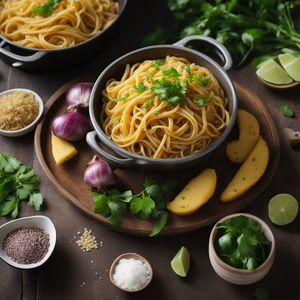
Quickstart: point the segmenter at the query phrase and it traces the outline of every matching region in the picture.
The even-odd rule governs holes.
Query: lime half
[[[271,59],[262,64],[256,72],[257,76],[258,76],[265,81],[275,84],[287,84],[293,82],[293,81],[289,76],[285,70],[273,59]]]
[[[298,211],[298,203],[296,199],[296,198],[289,194],[287,194],[281,193],[283,194],[278,194],[273,197],[270,201],[268,207],[268,211],[269,217],[272,222],[273,223],[277,225],[285,225],[291,223],[296,218]]]
[[[190,256],[188,250],[183,246],[177,253],[174,257],[171,262],[171,266],[173,270],[177,275],[182,277],[186,277],[189,269],[190,263]]]
[[[290,77],[296,81],[300,81],[300,58],[298,58],[288,53],[284,54],[282,54],[278,56],[279,60],[283,67],[286,71]]]

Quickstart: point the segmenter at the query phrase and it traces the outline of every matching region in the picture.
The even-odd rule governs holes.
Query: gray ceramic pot
[[[83,42],[70,47],[59,49],[41,49],[26,47],[20,45],[0,35],[0,58],[8,64],[16,68],[28,71],[42,72],[68,68],[69,67],[73,67],[77,64],[80,64],[91,58],[95,55],[99,54],[99,49],[106,44],[111,34],[118,24],[127,4],[127,0],[118,0],[119,6],[119,13],[115,21],[105,29],[93,37]]]
[[[161,45],[142,48],[131,52],[119,58],[109,65],[100,75],[95,84],[91,94],[89,112],[91,121],[95,131],[89,132],[86,138],[89,145],[99,156],[110,164],[118,168],[129,168],[136,167],[166,171],[174,169],[186,168],[200,163],[212,153],[226,138],[232,129],[235,122],[237,111],[237,99],[234,87],[226,72],[232,65],[232,59],[227,49],[212,38],[201,36],[189,36],[172,45]],[[110,140],[101,127],[100,116],[100,112],[102,108],[101,93],[105,86],[107,81],[112,78],[120,78],[124,71],[124,67],[127,63],[132,64],[149,59],[156,59],[166,57],[164,56],[171,55],[180,57],[184,57],[190,61],[205,67],[211,71],[217,79],[222,87],[229,102],[228,107],[231,115],[231,119],[228,126],[219,138],[212,143],[204,150],[182,158],[162,159],[149,158],[132,153],[118,146]],[[186,47],[187,44],[195,40],[210,44],[220,56],[225,64],[222,67],[209,57],[204,54]]]

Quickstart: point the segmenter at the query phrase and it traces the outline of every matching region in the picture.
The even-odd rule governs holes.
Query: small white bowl
[[[125,292],[133,293],[142,291],[143,290],[149,285],[152,280],[153,276],[153,270],[148,260],[142,256],[136,253],[124,253],[117,257],[113,262],[110,268],[109,275],[110,280],[113,285],[117,288]],[[131,290],[122,288],[116,284],[113,278],[113,276],[115,272],[115,270],[120,260],[124,258],[126,259],[130,259],[131,258],[139,260],[144,263],[147,267],[149,271],[150,275],[149,278],[145,284],[145,285],[140,288],[135,290]]]
[[[227,216],[218,221],[213,228],[210,235],[209,240],[209,258],[213,268],[218,275],[225,280],[231,283],[239,285],[246,285],[254,283],[262,279],[270,270],[273,264],[275,256],[275,240],[272,232],[268,225],[264,221],[257,217],[253,215],[245,213],[235,213]],[[227,264],[218,256],[215,250],[215,242],[217,234],[217,224],[226,220],[239,216],[245,216],[253,219],[260,224],[264,230],[265,235],[267,239],[271,242],[270,251],[268,256],[266,260],[259,266],[253,270],[238,269]]]
[[[33,130],[42,116],[44,109],[44,105],[42,100],[40,96],[35,92],[29,89],[21,88],[13,88],[15,89],[10,89],[0,93],[0,96],[14,92],[21,91],[31,93],[35,96],[35,98],[39,105],[39,111],[38,115],[34,121],[25,127],[18,130],[11,130],[13,131],[7,130],[1,130],[0,128],[0,135],[1,135],[9,137],[16,137],[24,135],[28,133]]]
[[[51,255],[55,247],[56,241],[56,230],[54,225],[48,217],[40,215],[35,216],[27,217],[17,219],[6,223],[0,226],[0,257],[3,261],[12,266],[21,269],[31,269],[39,267],[47,261]],[[2,245],[3,245],[3,241],[7,235],[12,231],[16,229],[23,227],[36,227],[42,229],[49,234],[49,247],[48,251],[41,261],[31,264],[21,264],[14,261],[4,252]]]

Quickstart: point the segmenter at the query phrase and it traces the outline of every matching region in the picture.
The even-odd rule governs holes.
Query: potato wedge
[[[240,163],[244,162],[257,143],[260,133],[260,127],[258,122],[256,118],[250,113],[244,110],[240,109],[239,108],[237,116],[237,120],[239,129],[239,139],[231,142],[227,144],[226,148],[226,152],[228,159],[232,162],[236,163]]]
[[[191,180],[175,198],[175,199],[167,204],[168,210],[177,215],[186,215],[191,214],[197,210],[207,202],[211,198],[214,193],[216,186],[217,181],[217,177],[216,173],[214,169],[207,169],[202,172],[196,177]]]
[[[75,147],[70,143],[52,134],[51,140],[52,144],[52,153],[56,164],[60,165],[72,158],[77,154],[77,151]]]
[[[238,171],[222,193],[221,198],[222,202],[229,202],[237,198],[243,194],[253,186],[263,175],[267,167],[269,159],[269,151],[268,146],[264,139],[260,137],[258,142],[248,157],[245,161],[240,167]]]

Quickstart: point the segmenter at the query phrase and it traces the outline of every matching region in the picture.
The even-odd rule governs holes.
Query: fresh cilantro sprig
[[[42,5],[35,5],[37,6],[33,7],[32,12],[36,14],[37,15],[45,17],[50,15],[52,14],[54,10],[54,6],[62,1],[63,0],[49,0]]]
[[[191,70],[189,65],[187,65],[187,67],[186,65],[184,69],[188,75],[191,76],[192,75]]]
[[[210,98],[208,97],[201,96],[197,96],[196,98],[195,96],[194,102],[197,106],[202,107],[208,104],[210,100]]]
[[[172,193],[176,185],[175,181],[171,180],[159,185],[147,177],[144,182],[144,190],[138,194],[133,194],[130,190],[122,192],[116,189],[107,190],[99,192],[100,191],[92,191],[91,193],[94,203],[94,211],[108,218],[109,223],[114,227],[118,227],[122,225],[123,219],[127,212],[130,212],[143,220],[150,218],[154,219],[155,221],[151,231],[149,235],[152,236],[159,234],[166,224],[168,218],[168,214],[166,207],[167,202],[171,199]]]
[[[163,75],[170,77],[178,77],[181,75],[178,72],[174,67],[170,67],[170,68],[165,69],[162,71]]]
[[[39,211],[43,202],[43,198],[39,190],[39,179],[31,167],[25,166],[13,156],[7,153],[0,153],[0,216],[10,215],[13,219],[17,217],[19,210],[19,204],[23,201],[27,201],[29,206]]]
[[[156,80],[153,83],[151,89],[153,93],[159,95],[161,100],[162,100],[166,101],[172,105],[177,105],[181,103],[185,100],[185,96],[187,92],[188,86],[188,81],[186,80],[182,81],[176,80],[168,80],[167,78],[163,77],[162,79]]]
[[[269,251],[270,241],[265,236],[264,231],[261,225],[253,219],[243,216],[238,216],[217,224],[218,236],[216,243],[216,248],[218,256],[225,262],[230,265],[237,268],[252,270],[256,268],[266,260]]]
[[[147,108],[153,104],[154,100],[155,99],[151,98],[149,99],[145,102],[144,103],[142,107],[145,108]]]
[[[300,48],[300,34],[293,19],[294,13],[300,7],[300,1],[280,0],[243,1],[231,0],[211,0],[207,1],[199,0],[168,0],[167,2],[171,13],[173,14],[177,22],[175,26],[167,28],[159,27],[154,28],[154,31],[143,39],[143,45],[170,44],[187,36],[196,35],[202,35],[214,38],[223,44],[229,51],[234,60],[236,66],[238,67],[247,62],[249,58],[259,55],[271,53],[276,49],[280,49],[286,47]]]
[[[115,100],[117,102],[122,102],[126,101],[129,96],[129,93],[126,93],[126,94],[120,97]]]
[[[192,81],[199,85],[205,86],[205,87],[209,85],[210,81],[210,76],[198,75],[192,75]]]
[[[288,105],[282,102],[281,101],[278,105],[279,108],[283,116],[289,118],[293,118],[295,114],[293,109]]]
[[[156,68],[154,69],[159,69],[160,67],[161,66],[165,64],[166,62],[166,60],[164,59],[158,59],[154,61],[153,60],[152,67]]]
[[[141,93],[145,91],[146,88],[145,87],[142,83],[138,82],[140,83],[138,83],[133,87],[135,88],[137,92]]]

